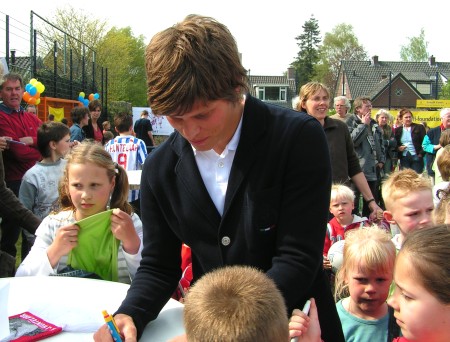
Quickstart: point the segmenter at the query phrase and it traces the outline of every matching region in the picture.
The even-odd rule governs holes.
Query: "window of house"
[[[431,93],[431,84],[429,83],[424,83],[412,82],[412,83],[421,94],[426,95],[430,95]]]
[[[258,87],[258,98],[264,101],[286,101],[287,97],[287,87],[283,86],[266,86],[262,87]]]

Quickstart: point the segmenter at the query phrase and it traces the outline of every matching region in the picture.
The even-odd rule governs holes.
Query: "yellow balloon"
[[[33,78],[29,81],[30,85],[31,83],[34,87],[35,85],[38,81],[34,78]]]
[[[36,85],[36,88],[39,93],[43,93],[45,89],[45,86],[40,82],[39,81]]]
[[[36,105],[39,105],[41,101],[41,100],[39,97],[36,101]]]
[[[80,96],[83,98],[85,97],[85,93],[84,92],[80,92],[79,95]]]

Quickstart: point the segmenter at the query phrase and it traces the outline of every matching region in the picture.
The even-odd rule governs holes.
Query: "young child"
[[[450,145],[447,145],[439,150],[439,156],[436,157],[437,163],[438,172],[435,173],[435,177],[439,173],[440,182],[438,182],[436,177],[435,185],[432,190],[434,206],[437,207],[441,199],[438,196],[439,191],[445,189],[449,186],[450,182]],[[450,131],[445,131],[446,135],[450,135]]]
[[[427,229],[411,232],[406,238],[396,260],[394,275],[396,289],[393,296],[389,298],[388,303],[394,310],[394,315],[401,329],[403,337],[393,340],[397,342],[417,341],[438,342],[445,342],[450,341],[450,242],[450,228],[445,224]]]
[[[272,341],[289,342],[289,336],[287,312],[283,297],[273,281],[265,274],[254,268],[246,266],[226,266],[206,274],[197,281],[190,289],[185,299],[184,315],[183,315],[186,334],[171,341],[181,341],[196,342],[205,341],[221,341],[225,342],[240,341]]]
[[[447,189],[442,189],[437,191],[437,196],[440,200],[438,204],[433,213],[433,222],[435,225],[446,224],[450,224],[450,187],[445,188]]]
[[[131,115],[127,113],[120,113],[115,115],[114,120],[115,128],[119,135],[105,144],[105,150],[111,155],[112,159],[126,170],[140,170],[147,156],[147,149],[145,143],[141,140],[133,136],[133,119]],[[139,191],[137,188],[129,191],[128,200],[137,214],[140,215]]]
[[[109,121],[107,120],[102,123],[103,130],[103,134],[105,134],[105,133],[110,131],[111,129],[111,125]]]
[[[328,222],[323,253],[324,269],[329,270],[332,268],[331,263],[328,257],[328,253],[331,246],[336,242],[344,239],[347,232],[354,229],[369,225],[367,217],[360,217],[357,215],[353,214],[355,194],[349,187],[339,184],[334,184],[331,189],[330,208],[329,207],[330,212],[334,217]]]
[[[46,217],[52,210],[57,209],[58,193],[58,189],[59,181],[62,176],[65,165],[64,157],[70,149],[70,131],[67,126],[59,122],[52,122],[50,123],[43,123],[39,128],[37,134],[37,147],[43,158],[25,173],[19,191],[19,198],[22,203],[36,215],[42,219]]]
[[[127,200],[128,190],[128,182],[125,170],[113,162],[110,155],[99,145],[89,142],[83,142],[73,148],[71,152],[67,157],[67,162],[59,189],[60,197],[61,211],[47,216],[36,231],[36,240],[29,254],[19,267],[16,276],[40,275],[53,275],[64,269],[67,265],[69,254],[74,253],[89,253],[90,262],[95,269],[82,269],[96,273],[104,279],[128,283],[133,278],[140,263],[142,246],[142,225],[138,215],[132,214],[132,210]],[[111,217],[110,229],[107,233],[92,241],[83,239],[84,244],[78,244],[82,232],[76,222],[102,212],[110,205],[113,210]],[[117,255],[112,254],[111,249],[102,248],[103,245],[110,246],[117,246]]]
[[[388,309],[386,302],[393,277],[393,272],[396,253],[395,247],[391,240],[390,234],[375,225],[351,231],[347,235],[345,241],[343,264],[336,276],[335,291],[336,305],[346,341],[373,342],[383,342],[387,341],[389,316]]]
[[[405,169],[393,172],[382,185],[382,195],[385,203],[386,209],[383,213],[384,218],[392,225],[396,225],[401,233],[395,235],[392,240],[397,249],[400,250],[402,242],[409,232],[414,230],[428,227],[432,225],[432,215],[434,208],[432,193],[432,185],[428,178],[418,175],[413,169]]]

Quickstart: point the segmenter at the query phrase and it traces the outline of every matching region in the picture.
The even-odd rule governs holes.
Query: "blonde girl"
[[[394,278],[396,286],[394,294],[389,298],[388,303],[394,310],[394,316],[401,329],[403,337],[393,340],[397,342],[417,341],[438,342],[446,342],[450,340],[450,225],[440,225],[425,229],[413,231],[407,236],[397,257],[394,273]]]
[[[138,216],[132,212],[131,207],[127,201],[128,195],[128,182],[126,171],[112,161],[110,154],[103,149],[101,145],[90,142],[83,142],[73,148],[72,152],[67,156],[67,162],[59,188],[61,212],[53,213],[46,217],[36,231],[36,240],[28,256],[19,267],[16,276],[41,275],[55,275],[67,266],[69,254],[81,251],[87,255],[87,249],[90,253],[87,262],[96,270],[84,268],[86,271],[95,272],[103,279],[129,283],[134,276],[141,260],[142,240],[142,224]],[[87,218],[105,211],[109,207],[114,208],[110,220],[110,227],[97,239],[83,240],[83,245],[78,244],[80,229],[76,222]],[[85,237],[87,231],[82,231]]]
[[[393,277],[393,271],[396,253],[395,247],[391,240],[390,234],[375,225],[350,231],[346,236],[344,249],[343,264],[336,276],[335,291],[336,304],[346,341],[373,342],[386,342],[388,334],[388,324],[389,320],[388,307],[386,302]]]

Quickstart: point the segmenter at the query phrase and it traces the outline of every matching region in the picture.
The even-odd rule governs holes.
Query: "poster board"
[[[133,127],[135,122],[139,119],[142,111],[146,109],[149,113],[149,119],[151,122],[153,130],[152,135],[160,135],[167,136],[174,132],[173,127],[169,123],[165,116],[155,116],[152,112],[150,107],[132,107],[133,121]]]

